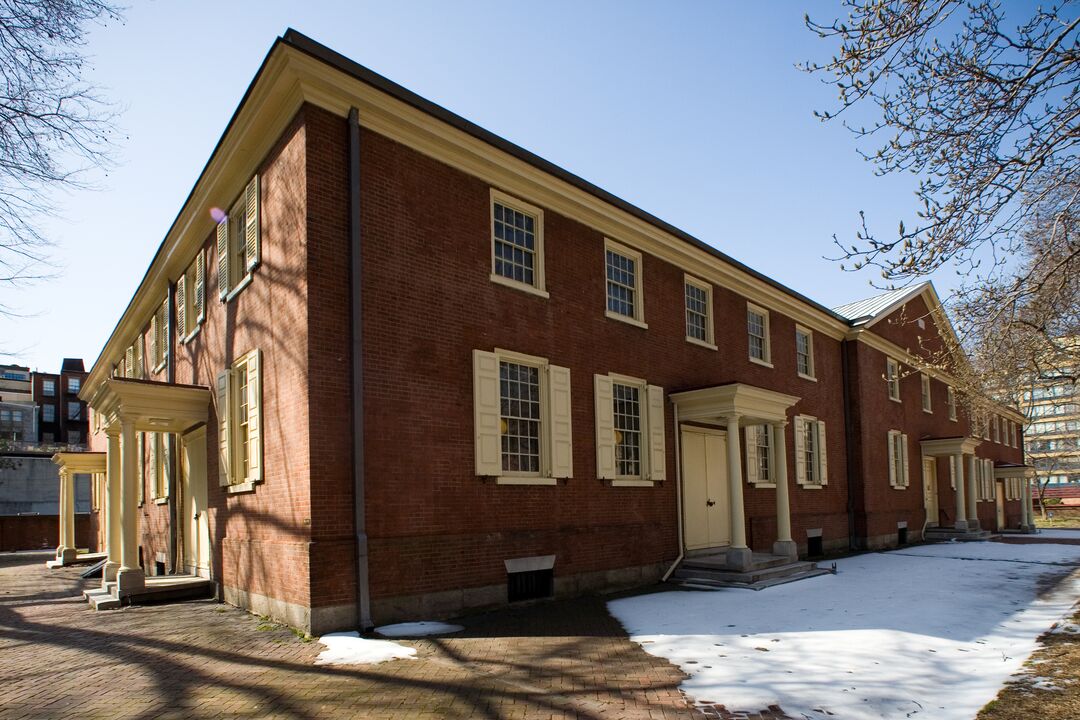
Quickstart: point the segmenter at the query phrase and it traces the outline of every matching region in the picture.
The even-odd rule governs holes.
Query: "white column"
[[[977,483],[976,465],[979,461],[973,453],[968,458],[968,464],[967,479],[968,483],[967,494],[967,530],[979,530],[980,526],[978,518],[977,503],[978,494]]]
[[[70,475],[65,467],[60,467],[59,472],[59,498],[58,517],[59,535],[56,559],[59,563],[63,564],[74,560],[76,553],[73,528],[73,523],[68,523],[68,516],[74,511],[71,506],[72,498],[69,489],[72,484]]]
[[[1032,478],[1028,477],[1024,477],[1022,481],[1022,499],[1023,507],[1022,518],[1023,530],[1027,532],[1034,532],[1035,524],[1033,514],[1032,501],[1031,482]]]
[[[786,445],[785,429],[787,421],[769,424],[771,433],[770,446],[773,452],[773,463],[771,468],[774,474],[776,489],[777,538],[773,548],[773,554],[785,556],[794,561],[798,558],[797,546],[791,535],[791,524]]]
[[[73,555],[77,553],[77,545],[75,527],[75,475],[69,471],[65,470],[62,473],[66,503],[63,521],[66,528],[66,546],[71,549]]]
[[[951,460],[955,469],[956,501],[956,514],[954,526],[957,530],[967,530],[965,490],[965,479],[963,455],[959,454],[952,456]]]
[[[120,433],[118,428],[111,427],[106,431],[108,440],[107,451],[106,498],[106,539],[107,561],[103,571],[102,580],[103,587],[108,583],[115,581],[117,571],[120,567],[122,542],[121,531],[121,505],[122,489]]]
[[[127,594],[140,589],[144,586],[144,574],[138,563],[138,548],[139,530],[137,473],[136,464],[139,460],[135,445],[136,437],[133,421],[121,418],[120,423],[121,473],[122,479],[120,519],[121,525],[121,548],[120,567],[117,574],[117,595]]]
[[[746,544],[744,501],[743,500],[741,449],[739,426],[740,415],[734,414],[727,417],[727,450],[730,511],[731,543],[726,553],[726,563],[729,568],[740,571],[749,570],[752,554]]]

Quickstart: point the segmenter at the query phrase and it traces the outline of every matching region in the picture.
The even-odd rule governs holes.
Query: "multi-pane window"
[[[67,420],[78,421],[82,419],[81,405],[79,402],[69,402],[67,405]]]
[[[502,470],[507,473],[528,473],[539,474],[541,470],[541,414],[540,371],[539,367],[508,361],[500,361],[500,401]]]
[[[168,312],[168,298],[166,298],[151,318],[149,337],[150,349],[150,366],[156,372],[163,367],[169,351]]]
[[[641,258],[640,254],[608,241],[605,246],[606,307],[608,316],[641,322],[643,318],[641,294]]]
[[[245,359],[235,367],[237,378],[235,397],[235,404],[237,412],[236,435],[237,447],[234,468],[240,477],[246,477],[250,464],[250,439],[249,435],[251,402],[249,376]]]
[[[710,287],[703,282],[687,277],[684,282],[684,293],[686,316],[686,336],[688,340],[711,345],[713,341],[712,321],[710,316],[711,294]]]
[[[82,442],[82,435],[80,431],[73,431],[68,431],[68,444],[73,445],[80,445]]]
[[[811,485],[815,485],[819,484],[818,477],[818,452],[816,431],[816,423],[812,422],[805,422],[802,424],[803,434],[803,446],[805,470],[805,484]]]
[[[932,413],[931,381],[929,376],[925,374],[921,374],[921,381],[922,405],[923,412]]]
[[[641,477],[641,467],[642,448],[641,437],[642,421],[640,390],[638,386],[612,383],[613,399],[613,414],[615,433],[615,458],[617,475],[624,477]]]
[[[804,378],[814,378],[815,374],[814,370],[813,353],[813,337],[811,331],[801,327],[796,327],[795,341],[797,373]]]
[[[48,423],[55,422],[55,416],[56,406],[52,404],[47,404],[42,406],[42,421]]]
[[[756,430],[754,441],[756,446],[757,482],[767,483],[772,482],[771,471],[771,452],[770,429],[768,425],[759,425]]]
[[[767,311],[752,305],[748,305],[747,312],[747,322],[749,349],[749,356],[751,360],[767,364],[771,362],[771,355],[769,339],[769,317]]]
[[[994,415],[992,418],[992,427],[993,439],[995,443],[1001,443],[1000,425],[998,416]]]
[[[947,400],[948,416],[951,421],[957,421],[956,390],[950,386],[947,389]]]
[[[21,410],[0,409],[0,437],[14,441],[18,441],[23,439],[23,416]]]
[[[70,377],[67,379],[68,393],[72,394],[76,394],[80,391],[81,387],[81,379],[76,377]]]
[[[794,425],[796,480],[799,485],[813,487],[820,487],[827,485],[827,461],[825,423],[810,416],[796,416]]]
[[[218,441],[220,454],[219,467],[219,480],[221,485],[252,489],[253,483],[262,481],[261,386],[261,358],[259,350],[253,350],[234,362],[232,366],[218,375],[217,386]]]
[[[54,380],[43,380],[42,387],[42,391],[44,396],[54,396],[56,389]]]
[[[205,317],[205,251],[200,250],[195,260],[179,278],[176,285],[177,325],[177,335],[181,342],[185,341],[194,336]]]
[[[219,220],[216,236],[217,279],[220,299],[225,300],[246,285],[260,260],[260,242],[259,179],[257,175],[249,181],[241,195],[232,206],[228,214]]]
[[[494,274],[528,285],[536,285],[536,220],[533,216],[496,202],[493,207],[494,259]]]
[[[892,487],[902,489],[909,486],[910,480],[908,461],[908,436],[896,430],[889,430],[888,435],[889,469],[889,480]]]
[[[889,399],[900,402],[900,389],[899,362],[891,358],[887,358],[886,377]]]

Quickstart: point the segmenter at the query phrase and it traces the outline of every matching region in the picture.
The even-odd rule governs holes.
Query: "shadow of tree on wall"
[[[0,595],[0,676],[7,677],[2,714],[66,717],[75,714],[138,718],[219,716],[223,713],[296,718],[331,716],[411,717],[429,712],[444,717],[518,718],[525,707],[541,716],[569,716],[599,720],[615,715],[650,717],[650,708],[667,717],[701,717],[685,704],[676,686],[684,677],[664,661],[650,657],[628,641],[597,599],[581,607],[577,624],[600,623],[592,636],[563,637],[553,634],[575,626],[567,605],[558,603],[504,618],[498,612],[472,619],[461,639],[412,640],[420,659],[369,666],[313,666],[321,644],[301,641],[286,629],[213,602],[141,607],[106,613],[87,610],[77,595],[90,584],[69,569],[51,572],[37,566],[38,557],[29,555],[20,563],[0,558],[0,585],[15,588],[14,596]],[[513,625],[534,620],[518,638],[509,634]],[[535,628],[539,642],[525,636]]]

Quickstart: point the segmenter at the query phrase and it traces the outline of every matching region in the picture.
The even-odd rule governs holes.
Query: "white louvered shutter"
[[[128,378],[134,377],[134,346],[130,346],[125,352],[124,366],[123,373],[123,377]]]
[[[956,481],[957,473],[956,460],[955,456],[949,456],[950,484],[952,489],[955,491],[956,487]]]
[[[176,285],[176,303],[177,333],[179,338],[183,338],[186,334],[187,330],[186,313],[186,295],[187,289],[186,284],[186,274],[182,274],[179,278]]]
[[[745,427],[746,480],[750,484],[756,484],[760,479],[759,474],[758,445],[758,434],[761,430],[763,426],[753,425]]]
[[[260,262],[259,198],[259,176],[255,175],[245,189],[245,216],[244,220],[246,267],[248,271],[253,270]]]
[[[224,301],[229,291],[229,229],[230,221],[227,217],[217,225],[216,236],[217,270],[217,280],[219,296]]]
[[[195,300],[194,305],[196,312],[195,322],[196,326],[202,323],[205,318],[205,283],[206,255],[205,250],[200,250],[196,259],[195,288]]]
[[[615,440],[612,381],[610,377],[601,375],[594,375],[594,386],[596,439],[597,465],[597,479],[615,479],[616,475],[615,454]]]
[[[262,447],[261,378],[261,351],[257,349],[249,354],[245,365],[247,374],[248,426],[248,476],[246,480],[252,482],[261,482],[263,478]]]
[[[174,446],[172,434],[168,433],[162,435],[163,441],[162,443],[164,452],[161,461],[163,463],[163,481],[162,488],[164,497],[170,497],[173,481],[173,448]]]
[[[158,340],[159,336],[158,321],[158,312],[151,317],[150,334],[150,365],[155,368],[158,362],[159,354]]]
[[[662,388],[658,386],[649,385],[646,389],[648,408],[647,422],[648,426],[649,444],[648,479],[655,481],[666,481],[666,433],[664,392]]]
[[[901,444],[902,470],[903,487],[907,488],[910,484],[910,473],[908,440],[908,436],[905,434],[901,434],[900,439]]]
[[[890,430],[887,434],[888,446],[889,478],[889,482],[892,487],[898,487],[898,469],[896,459],[896,452],[897,432]]]
[[[473,354],[474,415],[475,454],[475,473],[479,476],[499,476],[502,470],[501,451],[500,371],[498,355],[474,349]]]
[[[547,366],[548,391],[548,403],[550,418],[550,476],[557,478],[573,478],[571,383],[570,372],[568,368],[552,365]]]
[[[141,505],[145,503],[145,479],[146,451],[145,432],[140,432],[136,434],[136,439],[138,450],[138,461],[136,465],[137,471],[138,504]]]
[[[820,483],[823,487],[828,484],[827,444],[826,439],[826,430],[824,421],[817,421],[817,435],[816,439],[817,445],[817,456],[819,464],[819,471]]]
[[[793,426],[794,430],[794,435],[796,479],[797,484],[806,485],[806,461],[805,430],[804,425],[806,421],[799,417],[795,417]]]
[[[161,354],[160,361],[164,361],[168,357],[171,352],[171,343],[172,339],[171,332],[171,325],[169,311],[169,299],[167,294],[162,303],[160,310],[161,318],[159,322],[159,327],[161,336],[159,341]]]
[[[229,419],[231,412],[230,394],[231,374],[230,370],[225,370],[217,374],[216,385],[218,428],[219,461],[218,476],[220,486],[227,486],[232,484],[232,464],[231,457],[230,424]]]
[[[157,483],[160,459],[159,446],[160,440],[157,433],[149,433],[149,459],[148,468],[150,480],[151,498],[155,499],[159,497]]]

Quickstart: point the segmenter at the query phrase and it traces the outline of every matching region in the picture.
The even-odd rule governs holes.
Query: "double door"
[[[727,433],[721,430],[684,426],[681,431],[680,442],[682,458],[682,479],[684,498],[684,539],[687,550],[693,550],[727,546],[731,543],[730,500],[727,478]]]

